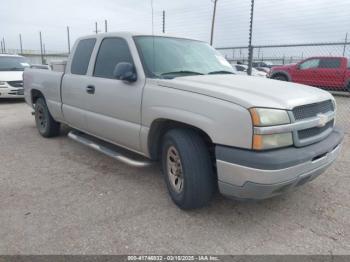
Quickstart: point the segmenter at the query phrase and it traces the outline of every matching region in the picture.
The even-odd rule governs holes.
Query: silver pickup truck
[[[36,124],[40,134],[45,137],[58,136],[61,122],[74,128],[67,136],[73,139],[130,165],[143,167],[159,159],[162,163],[163,172],[171,198],[180,208],[187,209],[202,207],[208,203],[217,188],[224,195],[237,199],[264,199],[277,195],[310,181],[326,170],[339,154],[343,135],[335,126],[336,102],[330,93],[309,86],[254,77],[235,75],[231,66],[216,50],[206,43],[189,39],[126,33],[107,33],[78,38],[63,72],[27,68],[24,73],[25,101],[34,108]]]

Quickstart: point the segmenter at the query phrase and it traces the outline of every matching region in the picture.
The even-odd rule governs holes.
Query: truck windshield
[[[30,66],[27,60],[23,57],[18,57],[4,56],[0,56],[0,71],[24,71],[25,68]]]
[[[147,76],[155,78],[170,78],[193,75],[218,74],[234,74],[234,71],[232,67],[222,55],[208,44],[200,41],[177,38],[156,36],[139,36],[134,37],[143,65]]]

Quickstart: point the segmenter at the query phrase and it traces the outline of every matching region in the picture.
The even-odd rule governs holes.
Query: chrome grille
[[[332,128],[334,124],[334,120],[332,120],[325,125],[326,126],[320,127],[315,127],[302,130],[298,131],[298,138],[301,140],[316,136],[321,134],[330,128]]]
[[[325,113],[334,111],[334,106],[331,100],[327,100],[322,102],[311,104],[295,107],[292,111],[294,117],[296,121],[312,117],[316,117],[317,115],[321,113]]]
[[[18,87],[22,88],[23,86],[23,81],[19,80],[21,81],[10,81],[6,82],[11,86],[14,87]]]

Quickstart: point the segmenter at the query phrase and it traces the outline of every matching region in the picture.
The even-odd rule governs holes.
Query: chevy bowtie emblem
[[[319,122],[318,127],[323,127],[327,124],[328,120],[328,119],[327,115],[322,114],[318,114]]]

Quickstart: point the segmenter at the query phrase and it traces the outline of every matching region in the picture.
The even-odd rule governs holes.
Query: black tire
[[[52,117],[48,109],[44,98],[40,97],[41,98],[38,98],[35,104],[35,118],[36,126],[40,134],[44,137],[51,137],[58,136],[60,132],[60,123],[55,121]]]
[[[273,75],[272,79],[283,81],[288,81],[288,78],[286,76],[279,74],[274,76]]]
[[[182,209],[190,209],[199,208],[207,205],[211,199],[214,191],[216,182],[214,176],[213,168],[209,152],[208,147],[199,134],[195,131],[187,129],[174,129],[167,132],[163,138],[162,149],[162,169],[169,193],[174,203]],[[169,154],[174,147],[177,151],[181,162],[183,181],[181,190],[179,191],[175,189],[175,185],[171,180],[171,167],[169,171],[168,162],[172,162],[168,158],[168,152]]]
[[[349,92],[350,92],[350,83],[349,81],[346,87],[346,91]]]

